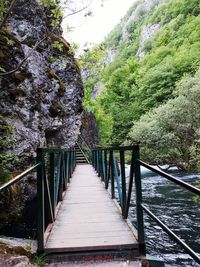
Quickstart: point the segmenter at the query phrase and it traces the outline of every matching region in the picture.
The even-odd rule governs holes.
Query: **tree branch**
[[[7,20],[10,14],[11,13],[14,6],[17,1],[18,0],[13,0],[11,3],[10,7],[9,7],[8,11],[7,11],[5,16],[0,24],[0,29],[3,27]]]
[[[37,48],[47,37],[46,35],[44,38],[39,41],[37,41],[33,48],[28,54],[19,64],[16,68],[8,72],[2,73],[0,73],[0,77],[10,75],[14,73],[18,70],[19,70],[19,68],[23,66],[23,65],[32,54]]]
[[[63,19],[67,18],[68,17],[76,14],[81,12],[85,10],[91,5],[92,1],[93,0],[91,0],[88,5],[85,6],[80,9],[76,10],[70,9],[69,7],[65,7],[71,11],[72,12],[63,17]]]

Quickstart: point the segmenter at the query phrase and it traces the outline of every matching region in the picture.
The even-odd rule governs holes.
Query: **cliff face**
[[[69,44],[61,37],[61,31],[53,29],[49,16],[49,10],[38,4],[37,0],[18,0],[5,26],[1,31],[0,40],[1,44],[0,55],[1,70],[6,71],[15,70],[12,74],[8,75],[0,76],[0,85],[1,89],[0,94],[1,101],[0,106],[0,113],[3,117],[6,123],[13,126],[13,132],[14,142],[11,149],[21,159],[19,164],[25,163],[27,166],[31,160],[30,155],[34,157],[37,147],[50,146],[69,147],[74,145],[79,134],[81,124],[81,120],[83,89],[80,73]],[[23,65],[18,68],[23,59],[26,59]]]
[[[84,141],[85,141],[88,146],[88,147],[92,148],[97,145],[98,145],[99,141],[99,133],[96,119],[94,115],[91,111],[87,110],[82,113],[82,119],[81,132],[81,136]]]

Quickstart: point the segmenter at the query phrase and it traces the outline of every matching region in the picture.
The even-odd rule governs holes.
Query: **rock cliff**
[[[82,119],[81,132],[81,136],[82,138],[88,146],[89,148],[93,148],[95,146],[99,144],[99,133],[96,119],[94,115],[90,110],[87,110],[82,113]]]
[[[13,126],[13,134],[14,140],[13,145],[9,148],[20,158],[19,165],[27,166],[35,156],[36,148],[46,146],[69,147],[74,145],[79,134],[81,123],[82,102],[83,92],[82,82],[79,69],[74,58],[71,48],[67,41],[62,38],[61,33],[61,29],[53,27],[48,8],[42,6],[35,0],[18,0],[15,5],[12,12],[0,33],[0,40],[1,44],[0,53],[0,62],[1,70],[4,74],[0,76],[0,96],[1,100],[0,105],[0,113],[3,117],[4,123]],[[11,72],[7,75],[5,72]]]

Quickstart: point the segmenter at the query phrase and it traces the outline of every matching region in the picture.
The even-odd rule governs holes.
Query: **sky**
[[[78,44],[82,49],[86,43],[90,43],[95,44],[100,43],[109,32],[119,23],[121,18],[125,15],[128,10],[133,4],[136,0],[103,0],[103,5],[101,0],[92,0],[92,3],[89,8],[92,12],[91,16],[84,17],[84,14],[89,10],[85,10],[77,15],[70,16],[65,19],[63,23],[64,36],[69,42]],[[67,29],[67,25],[74,28],[74,30],[70,32]],[[77,0],[82,1],[84,0]]]

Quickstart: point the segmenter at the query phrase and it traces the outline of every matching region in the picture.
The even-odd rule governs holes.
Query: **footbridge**
[[[72,149],[50,148],[37,148],[37,160],[36,164],[0,187],[0,193],[5,192],[15,184],[22,181],[28,174],[36,172],[37,180],[37,230],[38,252],[47,254],[84,255],[107,255],[108,258],[118,254],[130,258],[137,260],[146,258],[146,251],[143,214],[145,213],[149,216],[183,248],[196,262],[200,263],[200,259],[198,255],[166,225],[143,203],[142,196],[141,166],[146,168],[181,186],[199,196],[200,194],[200,189],[193,186],[162,171],[157,169],[140,160],[139,151],[139,146],[100,148],[101,147],[90,150],[83,142],[78,142],[76,146]],[[143,266],[164,266],[162,262],[149,261],[150,265]],[[129,213],[134,211],[135,215],[134,226],[129,219]],[[135,204],[130,205],[131,201]]]

